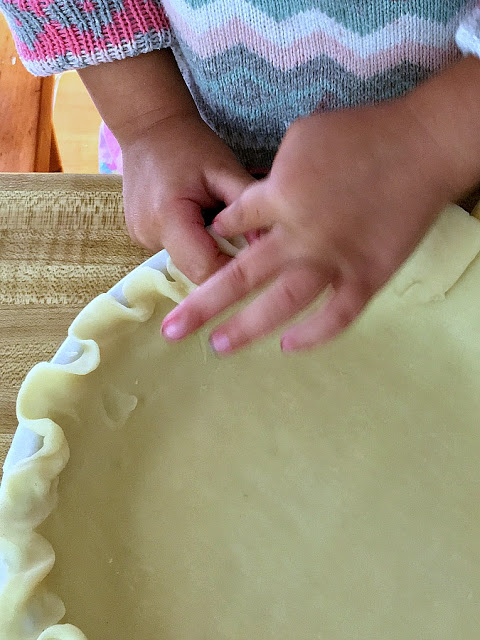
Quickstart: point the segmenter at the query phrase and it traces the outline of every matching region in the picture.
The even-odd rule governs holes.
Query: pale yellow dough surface
[[[334,343],[308,354],[284,357],[273,338],[229,359],[218,359],[206,348],[206,332],[177,345],[167,345],[158,333],[162,318],[183,295],[183,284],[168,282],[162,275],[147,269],[126,288],[129,310],[105,295],[91,304],[77,320],[71,331],[85,342],[83,358],[69,367],[39,366],[26,381],[18,404],[22,420],[47,437],[42,451],[10,475],[0,501],[0,547],[10,560],[9,590],[0,597],[0,640],[225,640],[478,640],[480,625],[480,257],[480,224],[452,206],[406,266],[378,297],[356,325]],[[67,442],[71,456],[58,482],[58,504],[54,508],[57,477],[68,457]]]

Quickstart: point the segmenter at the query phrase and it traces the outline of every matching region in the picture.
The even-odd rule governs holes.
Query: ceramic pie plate
[[[277,337],[269,338],[230,358],[216,358],[206,346],[208,328],[180,344],[166,344],[160,334],[161,320],[192,287],[161,253],[131,273],[121,283],[89,304],[72,324],[68,337],[51,363],[38,364],[25,379],[17,402],[19,426],[7,459],[0,494],[0,640],[365,640],[477,640],[480,626],[480,295],[480,223],[452,205],[442,215],[422,244],[351,329],[325,348],[285,358],[279,351]]]

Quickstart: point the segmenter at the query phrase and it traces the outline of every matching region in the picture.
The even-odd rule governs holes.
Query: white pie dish
[[[36,453],[39,449],[41,440],[38,435],[34,433],[24,426],[20,424],[15,433],[11,446],[4,462],[3,471],[5,475],[8,475],[9,470],[18,462]],[[169,255],[164,249],[150,258],[140,265],[111,288],[108,293],[124,305],[125,299],[123,295],[123,287],[138,271],[147,267],[157,270],[163,273],[167,274],[166,268]],[[61,345],[51,361],[54,364],[65,365],[74,362],[78,357],[81,351],[78,341],[73,336],[68,336]],[[2,581],[4,577],[2,573],[2,566],[0,563],[0,590],[2,585]]]

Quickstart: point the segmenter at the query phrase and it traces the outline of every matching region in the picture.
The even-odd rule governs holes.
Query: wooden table
[[[124,225],[120,178],[116,176],[75,176],[62,174],[36,175],[0,174],[0,464],[2,464],[16,427],[15,400],[22,380],[34,364],[51,358],[66,335],[67,328],[78,313],[92,298],[108,289],[148,256],[145,252],[131,244]]]

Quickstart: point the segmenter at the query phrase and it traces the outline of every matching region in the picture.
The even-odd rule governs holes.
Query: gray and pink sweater
[[[288,125],[299,116],[390,99],[403,94],[465,53],[480,53],[480,10],[478,0],[33,0],[0,0],[0,6],[14,34],[19,54],[25,66],[34,74],[46,75],[121,59],[166,47],[171,48],[203,118],[230,146],[251,171],[268,168]]]

